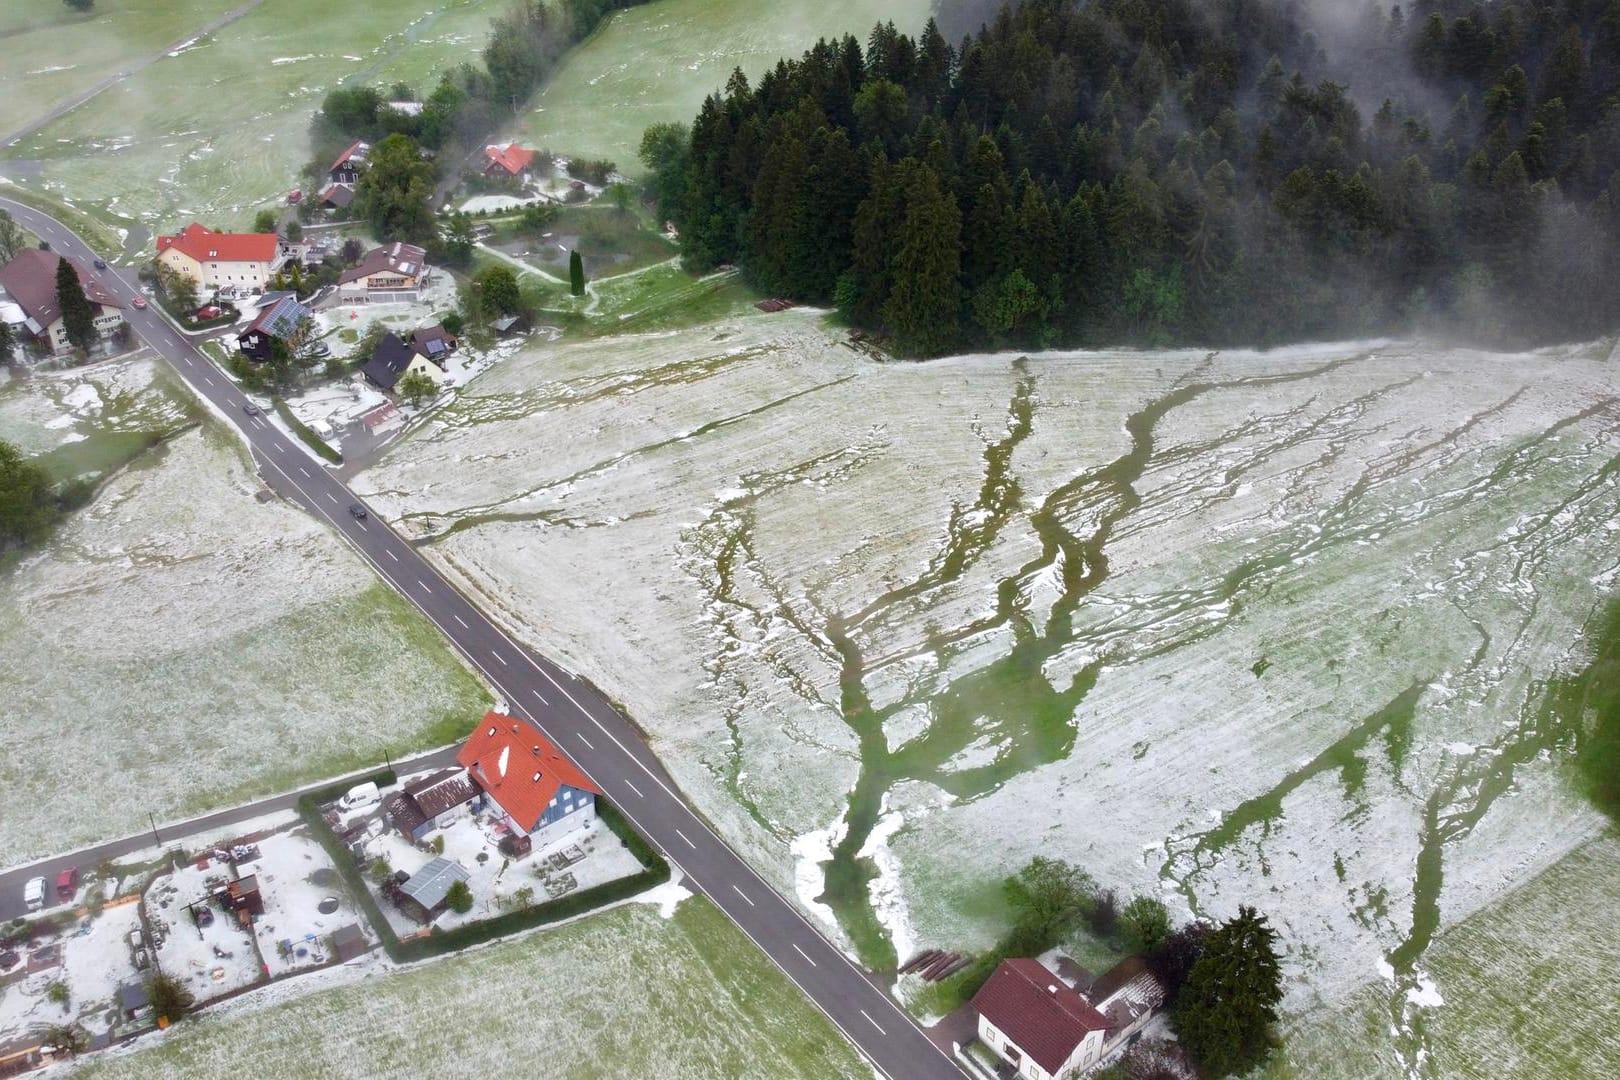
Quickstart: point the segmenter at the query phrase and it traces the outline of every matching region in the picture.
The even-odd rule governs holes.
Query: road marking
[[[634,785],[635,784],[626,777],[624,781],[635,794],[639,798],[644,797],[642,791]]]
[[[305,478],[311,478],[311,475],[305,467],[299,465],[299,470]]]
[[[874,1020],[871,1017],[864,1009],[859,1009],[861,1015],[867,1019],[869,1023],[881,1033],[886,1036],[886,1031]]]
[[[581,733],[576,732],[577,737],[590,749],[594,751],[594,745]]]
[[[801,948],[797,944],[793,944],[793,949],[814,967],[817,966],[814,960]]]
[[[549,702],[537,689],[531,688],[531,694],[549,707]]]
[[[427,585],[425,581],[418,579],[418,584],[426,591],[431,594],[432,592],[431,588]]]
[[[210,376],[204,375],[203,377],[205,382],[210,386],[216,385]]]
[[[491,655],[500,663],[504,666],[507,666],[507,661],[497,652],[491,649]]]
[[[458,615],[453,615],[457,623],[465,629],[469,629],[470,628],[466,622]]]
[[[739,887],[734,884],[731,886],[736,893],[752,906],[756,906],[754,901],[745,894]]]
[[[398,563],[398,556],[390,549],[385,549],[389,557]]]
[[[356,518],[351,520],[353,520],[355,525],[363,531],[369,531],[363,522]]]
[[[337,503],[338,501],[335,495],[330,492],[325,492],[327,498],[334,503]]]
[[[675,830],[682,840],[695,850],[696,846],[678,826]]]

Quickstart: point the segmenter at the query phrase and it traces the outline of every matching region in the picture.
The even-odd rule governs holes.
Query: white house
[[[56,293],[56,277],[62,256],[37,248],[25,248],[0,270],[0,287],[11,301],[0,306],[0,316],[16,329],[19,314],[22,333],[42,342],[52,354],[64,352],[70,348]],[[94,328],[98,337],[107,338],[124,322],[122,304],[75,260],[67,259],[76,272],[92,308]]]
[[[252,292],[262,291],[268,284],[282,256],[279,237],[275,233],[253,234],[218,233],[194,222],[176,235],[157,237],[158,263],[191,279],[203,290],[230,288]]]
[[[1033,958],[1010,959],[1001,963],[972,1000],[978,1015],[978,1039],[1026,1080],[1071,1080],[1099,1064],[1150,1019],[1164,1003],[1163,989],[1139,957],[1127,958],[1093,983],[1084,994]]]

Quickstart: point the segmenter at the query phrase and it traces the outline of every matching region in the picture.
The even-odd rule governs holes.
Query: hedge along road
[[[890,1080],[961,1075],[960,1070],[878,983],[812,926],[796,907],[762,879],[687,804],[636,731],[594,688],[512,640],[382,521],[350,511],[363,506],[351,491],[262,415],[247,415],[248,399],[234,383],[154,310],[129,306],[139,292],[115,270],[96,271],[101,283],[126,305],[126,318],[152,349],[165,357],[193,391],[242,434],[269,487],[327,523],[352,546],[381,578],[424,613],[505,699],[510,713],[535,723],[545,736],[572,757],[628,819],[698,889],[733,921]],[[0,206],[58,251],[90,264],[95,254],[63,224],[29,207],[0,197]]]

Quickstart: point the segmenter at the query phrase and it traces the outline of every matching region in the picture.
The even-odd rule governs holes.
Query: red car
[[[214,305],[210,305],[199,309],[196,313],[196,317],[201,320],[213,319],[218,317],[222,314],[222,309]]]
[[[144,310],[149,306],[145,298],[137,296],[132,301],[132,306],[138,309]]]
[[[65,901],[72,899],[76,891],[77,885],[77,867],[70,867],[61,871],[57,879],[57,893],[60,900]]]

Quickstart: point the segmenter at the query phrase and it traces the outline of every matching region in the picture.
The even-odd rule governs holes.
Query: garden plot
[[[256,209],[279,202],[288,189],[301,186],[299,172],[309,156],[308,124],[326,92],[340,85],[409,83],[425,97],[443,71],[472,58],[485,44],[491,19],[507,7],[504,0],[405,0],[387,5],[386,14],[368,5],[334,5],[318,0],[278,0],[261,6],[216,33],[192,41],[4,152],[16,167],[28,167],[30,183],[112,221],[139,223],[147,232],[168,231],[195,217],[219,228],[246,227]]]
[[[832,0],[812,5],[799,0],[660,0],[613,14],[611,21],[569,54],[522,122],[520,142],[579,157],[613,159],[622,171],[640,174],[637,150],[644,129],[655,122],[691,122],[706,95],[721,90],[734,69],[740,67],[753,81],[783,57],[796,57],[818,39],[851,33],[864,42],[875,22],[892,20],[903,33],[917,34],[932,12],[932,0]]]
[[[0,593],[0,700],[28,706],[0,711],[0,736],[9,750],[0,766],[0,861],[14,862],[144,828],[148,812],[164,820],[292,786],[403,751],[453,740],[484,710],[488,697],[430,626],[381,585],[335,537],[296,509],[258,497],[261,487],[232,443],[208,427],[181,434],[110,481],[91,505],[67,519],[43,549],[11,560]],[[72,783],[65,784],[55,762],[75,761]]]
[[[37,938],[33,947],[18,950],[21,960],[0,985],[0,1046],[37,1034],[40,1029],[77,1022],[94,1036],[126,1026],[115,999],[120,985],[142,982],[145,976],[133,964],[130,937],[140,926],[138,905],[131,896],[127,901],[108,906],[99,913],[69,924],[73,928],[58,936]],[[35,956],[57,956],[61,962],[30,973],[27,969],[41,966],[29,961]],[[68,994],[64,1003],[52,1000],[51,987],[59,983]]]
[[[441,815],[442,827],[435,830],[423,844],[416,844],[385,822],[382,831],[364,842],[366,858],[413,875],[440,855],[467,870],[474,905],[465,915],[448,909],[433,921],[436,928],[446,930],[499,915],[517,906],[536,904],[642,872],[641,864],[612,831],[598,821],[572,833],[558,843],[518,860],[507,859],[497,847],[504,832],[489,812],[475,813],[470,802]],[[379,895],[378,902],[397,934],[407,936],[423,930],[421,924]],[[442,854],[433,839],[443,838]]]
[[[192,862],[175,865],[171,872],[155,878],[142,899],[148,926],[154,936],[154,958],[159,969],[182,982],[200,1004],[256,984],[266,977],[267,967],[259,951],[254,931],[239,925],[233,914],[220,911],[210,897],[235,876],[228,866],[203,857],[204,865]]]
[[[870,1069],[824,1017],[711,904],[691,898],[663,917],[649,905],[630,904],[575,922],[362,980],[346,969],[306,976],[202,1015],[123,1050],[82,1060],[77,1075],[98,1078],[170,1075],[340,1078],[358,1075],[487,1075],[510,1070],[512,1061],[543,1061],[545,1075],[644,1076],[681,1080],[728,1076],[811,1078],[869,1076]],[[513,1004],[545,1002],[543,1013]]]
[[[309,836],[307,828],[301,825],[258,840],[260,857],[242,865],[239,872],[256,876],[264,903],[264,913],[254,922],[253,931],[267,972],[272,978],[331,961],[330,934],[349,923],[358,924],[369,941],[376,941],[323,848]]]
[[[488,374],[357,482],[452,574],[523,636],[624,700],[686,791],[755,862],[843,930],[863,957],[879,967],[916,944],[972,950],[1005,927],[987,893],[1034,853],[1071,858],[1120,891],[1163,892],[1177,911],[1220,916],[1251,902],[1270,912],[1288,948],[1289,1009],[1342,999],[1387,968],[1396,1015],[1424,996],[1430,938],[1557,860],[1602,828],[1560,775],[1567,734],[1540,719],[1541,683],[1572,654],[1599,591],[1617,578],[1620,374],[1608,344],[1506,356],[1390,343],[1311,346],[1265,352],[1066,353],[959,357],[922,365],[872,363],[797,312],[527,351]]]

